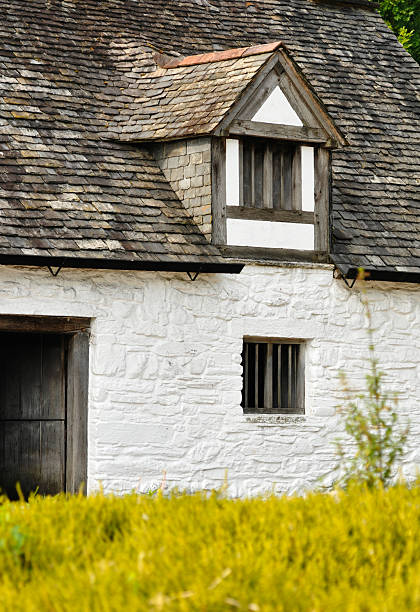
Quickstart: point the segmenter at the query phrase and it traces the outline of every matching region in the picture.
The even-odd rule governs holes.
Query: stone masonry
[[[209,242],[211,241],[211,138],[199,138],[156,145],[155,154],[157,160],[167,179],[183,204]]]
[[[79,316],[92,318],[90,353],[88,487],[91,492],[102,484],[105,491],[125,492],[135,489],[146,491],[158,487],[166,471],[167,486],[190,490],[221,487],[227,472],[230,494],[244,496],[268,492],[300,492],[318,485],[320,476],[331,478],[335,457],[334,441],[340,433],[340,421],[335,408],[343,399],[338,380],[339,370],[345,370],[353,387],[362,388],[369,342],[358,284],[352,291],[333,277],[332,266],[269,267],[248,265],[240,275],[202,275],[193,283],[182,273],[64,270],[54,279],[46,269],[2,267],[0,271],[0,314]],[[380,367],[386,374],[387,388],[400,394],[399,410],[402,419],[411,419],[411,434],[404,463],[404,475],[414,476],[420,463],[419,439],[420,431],[420,294],[418,285],[371,283],[366,290],[371,307]],[[306,415],[298,417],[266,416],[244,416],[241,407],[242,370],[241,355],[244,335],[305,339]]]

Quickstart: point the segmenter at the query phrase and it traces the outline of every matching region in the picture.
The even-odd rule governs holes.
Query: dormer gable
[[[328,251],[329,165],[329,148],[345,144],[345,139],[293,62],[283,44],[278,42],[254,47],[181,58],[172,58],[156,55],[157,71],[145,75],[143,84],[139,88],[139,102],[125,108],[109,129],[120,128],[119,138],[132,142],[153,142],[155,156],[168,181],[200,229],[213,244],[224,246],[265,248],[312,253]],[[323,188],[319,187],[319,174],[323,173]],[[320,215],[320,200],[325,208]]]

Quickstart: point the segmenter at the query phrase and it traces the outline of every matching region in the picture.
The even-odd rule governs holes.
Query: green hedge
[[[217,494],[163,497],[126,496],[121,498],[106,496],[34,498],[28,503],[3,501],[0,508],[0,607],[5,610],[44,611],[189,610],[212,611],[226,610],[327,611],[420,610],[420,487],[409,488],[402,485],[386,491],[353,489],[347,493],[313,494],[303,498],[276,498],[245,500],[228,500]]]

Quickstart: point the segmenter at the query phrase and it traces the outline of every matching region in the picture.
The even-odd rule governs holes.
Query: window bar
[[[266,361],[266,368],[264,380],[264,407],[268,412],[272,411],[273,407],[273,344],[268,342],[267,346]]]
[[[257,409],[259,406],[259,352],[259,346],[257,342],[255,345],[255,408]]]
[[[291,345],[293,358],[292,363],[292,370],[291,393],[291,408],[295,411],[297,403],[296,400],[297,377],[296,379],[297,369],[297,352],[299,347],[295,344],[296,345]]]
[[[267,143],[264,150],[263,167],[263,208],[274,208],[273,203],[273,153],[272,148],[270,143]]]
[[[277,355],[277,407],[280,409],[282,405],[281,398],[282,385],[281,376],[281,345],[276,345]]]
[[[292,407],[292,379],[293,375],[292,360],[293,358],[292,345],[289,345],[288,348],[288,410],[290,411]]]
[[[243,363],[244,371],[243,389],[244,395],[243,406],[245,409],[249,407],[249,364],[248,366],[249,360],[249,343],[244,343]]]

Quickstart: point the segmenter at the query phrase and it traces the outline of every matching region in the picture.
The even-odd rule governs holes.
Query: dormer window
[[[314,168],[314,148],[280,140],[244,137],[226,139],[226,192],[227,244],[242,246],[254,246],[308,250],[314,250],[314,217],[315,199]],[[269,224],[276,221],[289,224],[281,226]],[[292,222],[298,222],[299,226],[289,227]]]
[[[324,254],[328,252],[329,214],[330,149],[336,143],[334,131],[329,123],[329,119],[300,79],[288,69],[287,60],[279,55],[260,83],[251,86],[247,96],[233,109],[215,135],[221,138],[214,139],[213,158],[213,216],[214,222],[213,241],[217,244],[241,248],[252,247],[253,256],[264,256],[263,250],[270,250],[270,256],[282,255],[289,258],[312,259],[313,253]]]
[[[112,123],[110,130],[127,142],[149,142],[160,167],[172,189],[205,237],[230,256],[250,255],[244,249],[250,246],[253,250],[252,258],[286,258],[290,261],[302,259],[327,260],[329,227],[330,149],[347,143],[301,73],[283,43],[275,42],[248,48],[242,48],[182,58],[171,58],[161,55],[155,56],[156,70],[148,74],[139,99],[125,107]],[[243,251],[234,253],[230,247],[239,247]]]

